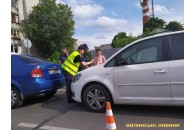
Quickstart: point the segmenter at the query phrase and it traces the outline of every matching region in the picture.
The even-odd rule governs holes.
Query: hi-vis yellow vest
[[[74,52],[70,54],[72,55],[69,55],[67,59],[66,59],[62,65],[62,69],[63,67],[64,69],[65,70],[74,76],[77,74],[80,64],[80,62],[74,63],[74,60],[76,56],[80,55],[78,51],[74,51]]]

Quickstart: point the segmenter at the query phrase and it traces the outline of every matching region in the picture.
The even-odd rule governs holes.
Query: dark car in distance
[[[25,98],[39,94],[43,94],[47,97],[51,97],[56,93],[57,89],[61,88],[64,86],[65,82],[64,76],[61,72],[61,67],[59,64],[55,64],[34,56],[16,54],[12,54],[11,57],[11,107],[14,108],[21,106]]]

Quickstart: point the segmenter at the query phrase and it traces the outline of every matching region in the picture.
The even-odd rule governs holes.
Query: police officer
[[[91,62],[84,62],[82,59],[82,55],[84,54],[85,50],[85,46],[81,45],[78,47],[78,51],[75,51],[71,53],[62,65],[63,71],[64,77],[65,75],[66,85],[67,101],[69,103],[75,102],[74,101],[72,98],[71,88],[71,84],[73,76],[75,76],[77,74],[80,64],[85,67],[86,67],[91,64],[93,63]]]
[[[86,62],[88,61],[87,54],[87,53],[89,49],[87,44],[81,44],[85,47],[85,51],[83,55],[82,56],[82,57],[85,63]]]
[[[85,50],[83,55],[81,55],[82,59],[82,61],[87,62],[88,62],[88,58],[87,53],[89,49],[87,44],[82,44],[83,47],[84,45]],[[85,67],[80,65],[79,70],[77,71],[81,71],[89,67],[87,66]]]

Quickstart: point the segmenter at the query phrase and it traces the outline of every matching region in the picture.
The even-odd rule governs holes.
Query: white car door
[[[169,61],[164,61],[165,57],[165,52],[163,44],[163,40],[162,36],[157,38],[150,39],[148,40],[142,41],[133,45],[132,45],[120,53],[117,57],[117,66],[114,67],[114,83],[117,99],[118,101],[123,102],[147,102],[145,103],[152,102],[171,102],[172,100],[169,75],[168,62]]]
[[[184,33],[179,33],[181,34],[176,34],[170,35],[170,41],[171,55],[171,59],[169,63],[170,72],[171,86],[173,101],[177,103],[178,102],[183,104],[184,100]]]

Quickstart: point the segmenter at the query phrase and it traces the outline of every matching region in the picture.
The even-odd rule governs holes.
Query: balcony
[[[12,37],[10,38],[17,39],[21,39],[20,35],[18,34],[14,34],[10,36]]]
[[[19,39],[13,39],[12,37],[11,42],[11,44],[14,45],[20,45],[21,44],[21,40]]]
[[[11,7],[11,13],[18,14],[19,14],[19,12],[17,8]]]
[[[13,23],[12,21],[11,26],[11,28],[19,30],[19,24],[17,23]]]

